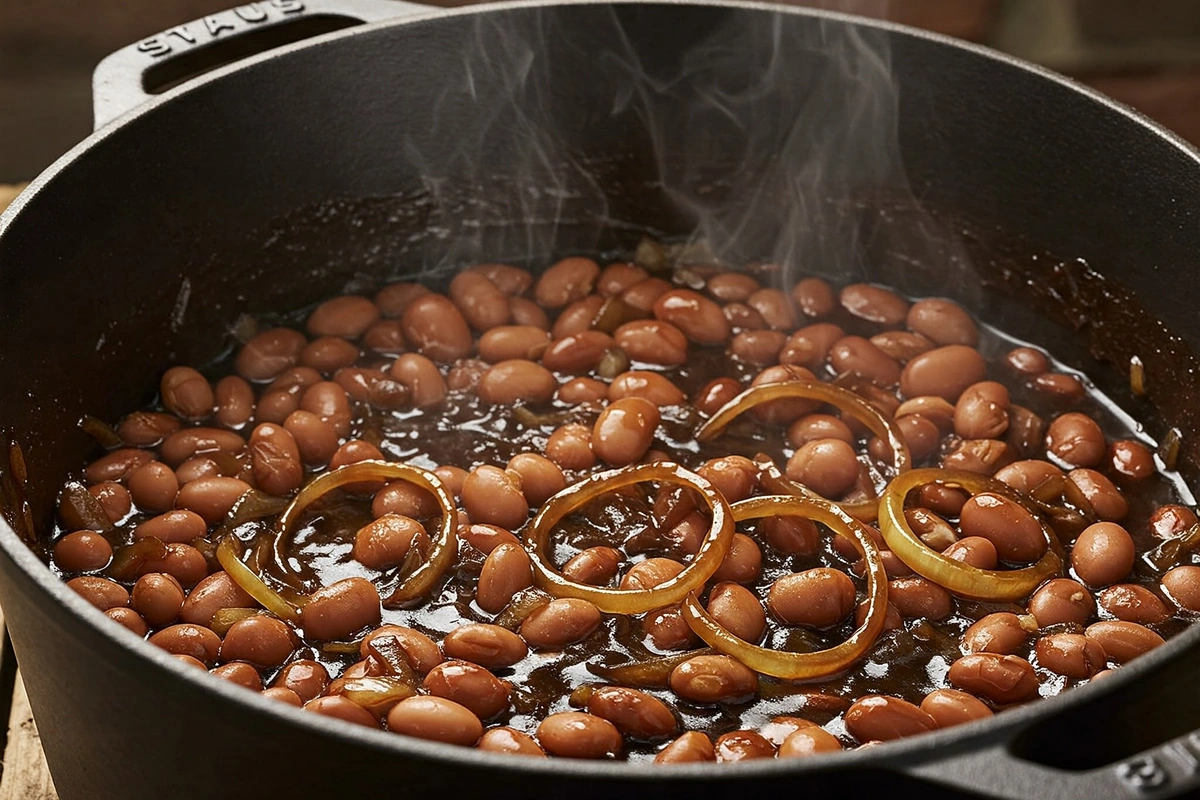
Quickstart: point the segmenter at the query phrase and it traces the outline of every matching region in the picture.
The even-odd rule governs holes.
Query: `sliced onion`
[[[296,521],[307,508],[330,492],[349,484],[368,481],[389,480],[404,480],[432,493],[440,506],[442,513],[439,529],[428,558],[400,583],[390,596],[383,601],[384,607],[394,607],[424,597],[450,566],[457,552],[457,537],[456,532],[457,514],[454,500],[438,477],[431,472],[411,465],[373,460],[366,460],[337,468],[318,477],[303,487],[279,518],[274,545],[276,561],[280,568],[286,569],[286,548]]]
[[[217,548],[216,557],[221,566],[235,583],[261,605],[276,616],[295,625],[300,625],[300,615],[297,609],[287,602],[242,561],[238,552],[241,548],[237,539],[232,536],[226,536]]]
[[[732,512],[725,498],[702,477],[672,462],[659,462],[612,470],[594,475],[559,492],[543,505],[525,531],[524,538],[533,565],[535,584],[554,596],[584,599],[594,603],[602,612],[620,614],[639,614],[680,602],[691,592],[700,588],[718,569],[729,549],[734,531]],[[565,516],[606,493],[646,481],[671,482],[687,485],[705,500],[713,517],[711,526],[696,555],[680,574],[651,589],[628,590],[586,585],[568,579],[555,568],[547,555],[552,528]]]
[[[751,498],[732,505],[734,518],[738,521],[779,516],[798,516],[819,522],[852,541],[864,560],[867,576],[867,614],[862,624],[842,643],[816,652],[798,653],[775,650],[754,645],[734,635],[710,616],[693,593],[682,604],[682,614],[689,627],[703,640],[718,651],[734,658],[758,673],[788,680],[809,680],[825,678],[840,672],[865,655],[882,633],[886,619],[888,583],[879,550],[865,526],[842,511],[836,504],[821,499],[774,495]]]
[[[1023,495],[1002,482],[990,477],[965,471],[928,468],[908,472],[892,480],[885,492],[880,507],[880,529],[889,548],[915,572],[964,598],[998,602],[1014,602],[1027,598],[1043,581],[1061,574],[1065,558],[1058,537],[1039,514],[1036,505]],[[954,488],[961,488],[973,494],[988,492],[1001,495],[1021,506],[1039,522],[1047,543],[1046,552],[1035,564],[1017,570],[983,570],[951,558],[928,548],[912,530],[903,514],[905,501],[910,491],[932,483]]]

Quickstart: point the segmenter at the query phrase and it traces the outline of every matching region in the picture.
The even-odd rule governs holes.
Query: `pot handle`
[[[208,70],[289,43],[354,25],[397,18],[435,10],[431,7],[398,0],[259,0],[179,25],[114,52],[100,62],[93,73],[94,128],[98,128],[153,98],[155,94]]]

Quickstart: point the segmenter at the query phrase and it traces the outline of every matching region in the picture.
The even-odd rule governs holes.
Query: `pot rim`
[[[1120,689],[1200,643],[1200,624],[1196,624],[1105,680],[1099,687],[1090,684],[968,724],[886,743],[886,748],[865,748],[802,759],[756,759],[741,763],[652,765],[566,759],[525,759],[393,734],[294,708],[199,672],[108,619],[54,575],[0,515],[0,548],[49,599],[89,624],[95,633],[197,687],[276,724],[299,726],[315,734],[336,737],[380,753],[420,758],[450,767],[464,762],[505,772],[559,774],[616,781],[645,779],[647,773],[665,778],[737,780],[753,776],[803,775],[811,771],[872,768],[908,772],[914,767],[1009,740],[1022,729],[1044,716],[1051,716]],[[1200,150],[1147,116],[1077,81],[1046,68],[978,44],[900,24],[836,12],[738,0],[517,0],[445,9],[430,7],[430,11],[359,25],[278,47],[200,75],[116,117],[67,151],[27,185],[0,216],[0,238],[18,222],[24,209],[51,183],[67,172],[74,162],[136,120],[169,107],[191,91],[261,63],[383,29],[458,17],[502,13],[510,10],[615,5],[703,6],[795,15],[876,29],[954,49],[1031,74],[1076,92],[1168,142],[1200,166]]]

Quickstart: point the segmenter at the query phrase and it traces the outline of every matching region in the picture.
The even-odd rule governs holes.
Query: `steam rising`
[[[897,101],[887,37],[876,30],[818,18],[798,24],[793,14],[757,9],[708,9],[681,22],[680,8],[615,4],[480,15],[459,73],[445,76],[445,91],[431,113],[431,141],[407,143],[409,156],[429,175],[426,186],[446,220],[479,219],[474,229],[448,224],[449,252],[441,252],[442,263],[481,259],[536,257],[596,246],[605,230],[658,226],[658,232],[706,242],[721,257],[777,262],[793,270],[831,274],[856,272],[863,258],[859,217],[847,211],[864,192],[882,187],[906,189],[897,143]],[[882,15],[883,2],[839,3],[839,10]],[[458,142],[449,163],[425,157],[449,141]],[[630,182],[629,174],[656,175],[654,182]],[[622,173],[622,157],[642,168]],[[612,141],[621,142],[623,152],[612,157]],[[465,98],[469,121],[461,114]]]

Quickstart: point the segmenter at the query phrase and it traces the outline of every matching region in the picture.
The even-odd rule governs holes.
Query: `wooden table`
[[[0,778],[0,800],[58,800],[47,768],[38,733],[19,672],[14,675],[13,652],[5,634],[0,659],[0,711],[8,720]],[[20,191],[21,186],[0,185],[0,212],[4,209]],[[3,629],[3,615],[0,611],[0,629]],[[6,680],[10,675],[13,682],[10,688]]]

